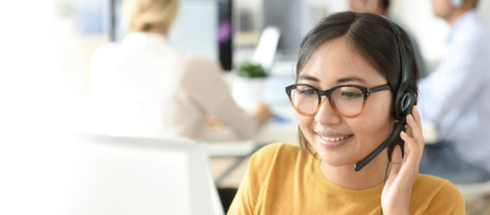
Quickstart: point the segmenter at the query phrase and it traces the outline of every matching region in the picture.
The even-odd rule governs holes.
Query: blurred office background
[[[7,7],[2,7],[2,24],[4,31],[2,45],[4,55],[18,60],[8,63],[10,69],[27,71],[31,75],[41,75],[47,72],[35,72],[30,66],[45,70],[64,80],[59,84],[65,85],[65,91],[75,95],[88,94],[89,59],[95,48],[109,41],[118,41],[124,36],[125,30],[122,26],[121,6],[122,0],[48,0],[41,3],[33,1],[28,3],[7,3]],[[220,61],[220,37],[227,36],[232,43],[229,50],[222,49],[221,52],[231,55],[232,59],[222,61],[225,70],[230,70],[232,65],[251,56],[262,31],[266,26],[277,26],[282,33],[275,62],[294,61],[302,38],[319,19],[331,13],[348,9],[347,0],[310,0],[306,1],[294,0],[182,0],[177,20],[170,33],[170,41],[177,45]],[[446,36],[450,27],[444,22],[432,15],[430,0],[415,0],[409,1],[393,0],[390,7],[390,14],[403,22],[419,41],[422,53],[428,65],[430,71],[434,69],[445,50]],[[479,7],[485,19],[490,23],[490,0],[482,0]],[[223,28],[229,21],[232,29]],[[32,62],[26,65],[25,61]]]
[[[95,49],[104,43],[120,40],[124,35],[121,16],[121,0],[52,0],[34,1],[5,1],[0,8],[0,93],[2,101],[0,116],[2,132],[0,155],[0,165],[2,172],[17,172],[19,176],[13,179],[2,177],[2,192],[6,190],[18,193],[15,186],[7,189],[6,185],[25,182],[34,177],[40,184],[44,182],[55,187],[63,180],[62,176],[54,181],[48,175],[60,175],[60,169],[67,170],[68,163],[59,162],[69,158],[68,154],[59,153],[67,146],[52,140],[58,138],[75,126],[71,120],[72,108],[78,105],[77,98],[87,96],[89,92],[88,86],[90,58]],[[170,41],[178,45],[221,62],[225,75],[233,72],[234,65],[251,57],[259,40],[262,30],[270,25],[279,27],[281,35],[272,70],[274,75],[291,77],[301,39],[318,20],[331,13],[348,9],[347,0],[182,0],[177,20],[170,34]],[[445,52],[445,45],[449,27],[444,21],[435,17],[429,0],[393,0],[389,13],[403,22],[418,40],[429,71],[434,69]],[[481,0],[479,9],[486,20],[490,24],[490,0]],[[40,193],[50,193],[54,190],[34,185],[21,188]],[[49,171],[35,172],[19,171],[19,169],[40,169],[50,167]],[[10,198],[23,198],[19,195]],[[36,194],[41,198],[43,194]]]
[[[28,59],[34,65],[39,62],[39,68],[45,68],[62,79],[67,91],[75,94],[85,94],[89,91],[87,85],[90,56],[96,47],[111,40],[120,40],[125,32],[121,24],[121,0],[48,0],[41,3],[33,1],[28,4],[18,3],[7,3],[7,7],[2,7],[3,27],[6,34],[2,35],[5,44],[3,53],[20,61],[12,65],[11,69],[23,69],[17,66]],[[257,42],[263,29],[268,26],[278,26],[281,31],[281,37],[276,61],[295,61],[301,39],[319,19],[333,12],[347,10],[347,0],[310,0],[306,1],[294,0],[182,0],[177,20],[170,34],[171,41],[175,44],[199,53],[204,54],[213,59],[220,60],[218,33],[218,29],[224,25],[223,20],[231,22],[232,55],[232,62],[237,62],[249,56]],[[419,41],[421,49],[431,71],[437,64],[444,52],[446,37],[449,28],[445,22],[432,15],[430,1],[426,0],[415,0],[409,1],[393,0],[389,13],[403,22]],[[486,20],[490,23],[490,1],[482,0],[479,7]],[[30,75],[39,75],[42,73],[26,68]],[[231,66],[229,62],[224,66],[228,71]]]

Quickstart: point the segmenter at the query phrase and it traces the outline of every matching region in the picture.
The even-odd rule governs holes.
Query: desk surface
[[[293,143],[293,144],[298,142],[298,133],[297,131],[298,127],[295,119],[294,118],[294,110],[289,106],[282,105],[271,107],[275,115],[274,119],[272,119],[266,124],[264,126],[254,138],[250,140],[244,140],[240,139],[233,133],[231,129],[226,127],[216,130],[209,131],[204,139],[208,144],[211,156],[244,156],[250,154],[256,147],[276,142]]]

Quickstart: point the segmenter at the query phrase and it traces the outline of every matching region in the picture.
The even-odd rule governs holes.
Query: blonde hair
[[[158,25],[162,25],[169,28],[175,19],[178,9],[178,0],[124,0],[124,22],[128,31],[147,31],[150,27]]]

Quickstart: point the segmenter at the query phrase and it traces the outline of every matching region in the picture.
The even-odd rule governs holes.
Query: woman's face
[[[379,4],[380,3],[376,0],[349,0],[348,3],[350,9],[356,12],[371,12],[371,13],[375,12]]]
[[[309,117],[297,113],[296,117],[303,134],[324,162],[328,165],[338,167],[346,165],[352,166],[371,152],[391,133],[395,120],[391,118],[390,112],[391,100],[392,95],[390,90],[384,90],[370,95],[365,103],[365,108],[362,114],[354,118],[343,118],[335,112],[329,102],[324,102],[315,116]],[[323,44],[316,51],[299,75],[298,82],[311,85],[323,91],[339,85],[351,84],[369,88],[387,84],[387,79],[361,57],[353,47],[347,43],[345,37],[340,37]]]
[[[450,0],[431,0],[433,13],[436,16],[445,19],[449,18],[451,14],[454,9],[451,7]]]

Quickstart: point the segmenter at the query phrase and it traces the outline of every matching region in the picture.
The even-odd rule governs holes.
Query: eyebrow
[[[364,79],[357,77],[356,77],[350,76],[352,77],[347,77],[338,79],[337,82],[340,83],[350,82],[355,81],[366,84],[367,83]]]
[[[363,79],[358,77],[350,76],[352,77],[347,77],[341,78],[337,80],[337,83],[343,83],[355,81],[366,84],[367,82]],[[298,80],[307,80],[316,82],[320,82],[319,79],[312,76],[306,75],[301,75]]]
[[[304,75],[300,75],[299,79],[297,80],[307,80],[312,81],[319,82],[319,79],[316,78],[312,76]]]

